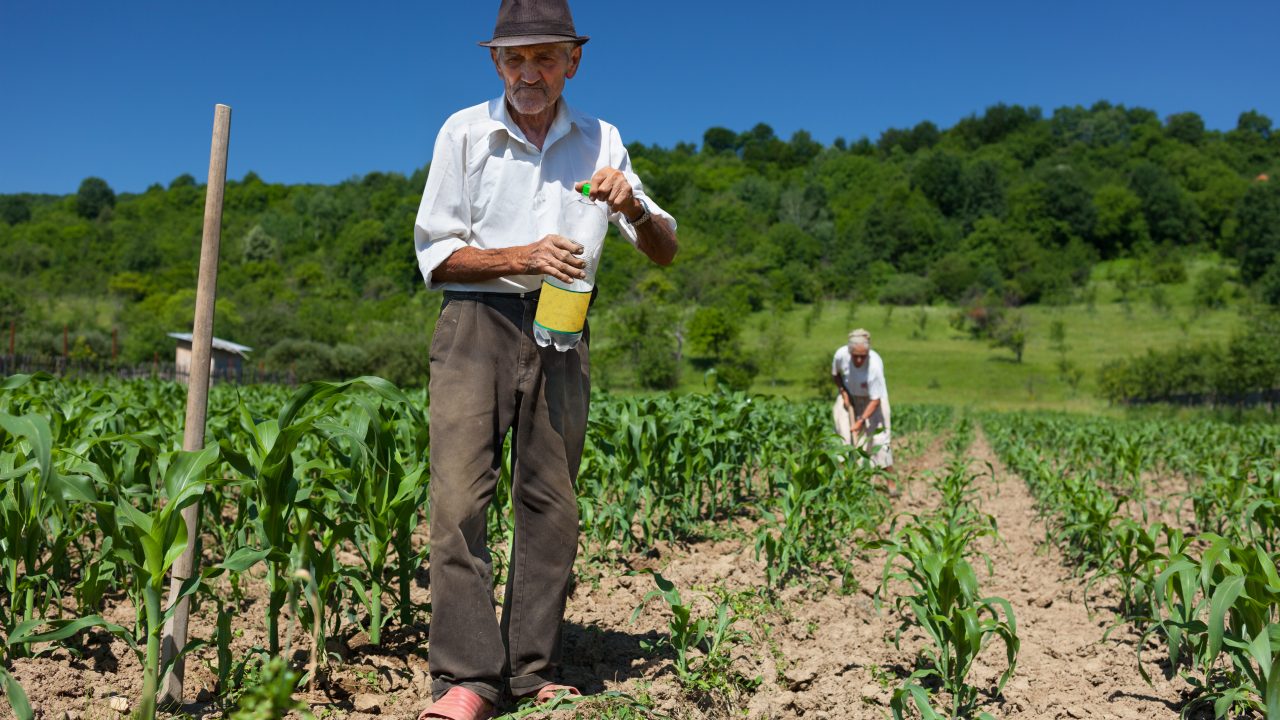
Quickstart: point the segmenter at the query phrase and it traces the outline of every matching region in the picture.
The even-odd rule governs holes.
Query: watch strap
[[[643,225],[651,220],[652,216],[651,212],[647,204],[643,198],[637,198],[642,208],[642,215],[634,221],[627,220],[633,228]]]

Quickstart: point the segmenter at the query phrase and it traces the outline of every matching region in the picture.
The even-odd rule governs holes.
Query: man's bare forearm
[[[551,275],[565,284],[584,277],[585,260],[577,256],[584,250],[580,244],[559,235],[547,235],[528,245],[483,250],[468,246],[454,252],[432,272],[433,282],[477,282],[515,275]]]
[[[858,419],[865,422],[876,412],[880,404],[880,399],[876,398],[870,401],[865,411]]]
[[[851,397],[840,375],[833,373],[832,378],[838,389],[839,393],[845,402],[848,403],[852,402]]]
[[[678,249],[678,239],[665,220],[655,215],[650,221],[637,228],[637,247],[655,263],[664,266],[668,265],[673,261]]]
[[[454,252],[432,271],[433,282],[456,282],[460,283],[484,281],[512,275],[525,274],[527,267],[527,250],[523,247],[514,247],[482,250],[472,247],[463,247]]]

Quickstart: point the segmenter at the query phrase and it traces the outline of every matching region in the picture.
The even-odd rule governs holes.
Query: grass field
[[[751,391],[797,397],[813,397],[820,385],[828,395],[830,358],[855,326],[870,330],[874,347],[884,359],[891,398],[898,403],[934,403],[990,409],[1046,408],[1088,412],[1107,411],[1107,403],[1096,395],[1098,371],[1106,362],[1184,343],[1225,340],[1241,323],[1238,307],[1209,310],[1196,308],[1192,301],[1194,278],[1216,265],[1211,258],[1190,263],[1188,283],[1162,286],[1167,306],[1158,309],[1151,300],[1151,287],[1132,289],[1126,306],[1111,278],[1127,269],[1123,263],[1099,264],[1089,288],[1095,302],[1059,306],[1039,305],[1021,309],[1027,324],[1027,342],[1021,364],[1014,361],[1012,351],[991,347],[987,341],[974,340],[949,324],[957,309],[948,306],[896,307],[828,301],[819,307],[799,306],[787,313],[763,312],[754,314],[745,323],[742,340],[746,350],[778,357],[774,378],[762,371]],[[1083,371],[1082,379],[1074,390],[1059,371],[1060,353],[1051,348],[1050,329],[1054,320],[1063,320],[1068,359]],[[700,390],[705,384],[704,372],[687,362],[679,390]],[[786,343],[768,350],[765,337],[785,338]],[[806,316],[813,318],[806,332]]]

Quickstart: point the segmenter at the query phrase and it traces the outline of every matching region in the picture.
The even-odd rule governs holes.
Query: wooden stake
[[[183,449],[194,452],[203,448],[207,409],[220,236],[230,125],[231,107],[216,104],[208,179],[193,331],[191,363],[188,376],[188,390]],[[172,567],[169,606],[174,603],[183,582],[200,572],[197,568],[200,502],[183,509],[187,532],[187,547]],[[162,663],[168,664],[187,643],[190,601],[189,597],[179,600],[175,613],[166,625],[162,647]],[[161,699],[164,704],[183,703],[184,658],[178,657],[163,684]]]
[[[10,327],[9,350],[9,354],[12,358],[15,356],[16,340],[16,320],[11,320]]]
[[[115,364],[117,359],[118,337],[118,329],[115,327],[112,328],[112,339],[111,360],[113,365]]]

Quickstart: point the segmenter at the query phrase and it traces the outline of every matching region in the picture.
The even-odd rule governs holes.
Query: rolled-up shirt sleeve
[[[466,160],[467,141],[462,128],[451,128],[447,126],[438,134],[424,192],[414,227],[415,249],[420,271],[429,289],[438,289],[441,284],[433,281],[432,273],[447,258],[458,249],[468,246],[471,235],[471,203],[467,187]]]
[[[610,132],[608,140],[610,147],[610,157],[615,159],[614,167],[620,171],[632,186],[635,196],[646,204],[652,216],[651,221],[664,221],[674,234],[677,230],[677,222],[674,217],[661,208],[656,202],[645,193],[642,181],[633,170],[629,155],[617,132]],[[633,245],[638,244],[638,232],[621,212],[611,213],[610,221],[619,228],[622,235]]]

